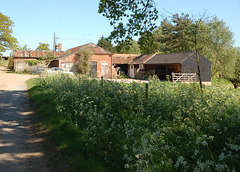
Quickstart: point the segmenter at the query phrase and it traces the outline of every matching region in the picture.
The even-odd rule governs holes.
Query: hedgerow
[[[58,126],[62,130],[68,131],[68,128],[72,128],[69,137],[74,140],[77,145],[66,147],[62,146],[63,149],[71,149],[71,156],[80,156],[85,162],[92,158],[100,164],[102,171],[204,171],[240,171],[240,93],[239,89],[227,89],[216,87],[206,87],[204,95],[202,98],[198,84],[185,84],[166,82],[162,82],[156,79],[152,79],[149,84],[148,97],[146,97],[146,89],[145,84],[131,83],[133,84],[117,83],[81,77],[71,77],[60,75],[55,76],[49,76],[39,79],[36,85],[40,86],[42,89],[51,93],[51,99],[55,102],[57,115],[62,116]]]

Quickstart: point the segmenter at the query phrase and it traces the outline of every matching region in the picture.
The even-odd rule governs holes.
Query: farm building
[[[92,54],[91,59],[91,67],[90,74],[95,75],[99,77],[104,76],[104,77],[117,76],[116,71],[112,65],[112,53],[94,44],[90,43],[88,44],[69,49],[65,52],[61,51],[21,51],[14,51],[13,55],[14,57],[14,70],[17,71],[32,71],[34,67],[33,66],[29,66],[26,60],[32,60],[39,59],[40,56],[46,56],[48,52],[49,53],[53,53],[57,58],[58,59],[53,60],[49,67],[58,67],[62,68],[66,71],[76,72],[76,62],[77,62],[79,57],[78,57],[77,53],[80,49],[87,46]],[[61,45],[60,43],[60,47],[62,47]]]
[[[116,70],[113,68],[112,63],[112,53],[104,49],[99,46],[92,43],[90,43],[85,45],[84,45],[73,48],[66,51],[65,55],[57,59],[54,63],[55,67],[59,67],[64,69],[66,71],[76,72],[76,61],[77,63],[79,57],[78,56],[77,54],[80,49],[84,47],[88,47],[88,48],[92,54],[91,59],[91,65],[90,74],[100,77],[102,76],[106,77],[110,77],[116,75]]]
[[[139,54],[113,54],[113,64],[115,69],[117,70],[118,74],[120,74],[120,72],[124,72],[125,75],[129,74],[128,73],[129,67],[128,63],[129,63],[135,58],[141,55]]]
[[[173,76],[172,74],[177,74],[181,73],[181,77],[182,77],[187,74],[194,74],[198,72],[197,68],[196,59],[196,53],[188,52],[186,53],[177,53],[161,54],[145,55],[141,55],[133,59],[129,64],[130,67],[129,72],[129,76],[133,78],[136,77],[137,74],[141,73],[145,74],[147,73],[150,75],[157,75],[160,79],[165,80],[167,80],[166,75]],[[207,58],[200,54],[199,55],[199,62],[201,71],[201,75],[202,81],[207,82],[211,82],[211,63]],[[195,75],[195,81],[199,81],[199,79],[197,75]]]
[[[34,70],[34,68],[33,66],[29,66],[27,62],[25,61],[30,60],[35,60],[39,59],[40,56],[45,56],[49,53],[53,54],[57,57],[59,57],[63,55],[65,53],[61,51],[56,52],[52,51],[39,51],[33,50],[29,51],[23,50],[15,50],[13,53],[13,64],[14,62],[13,70],[17,72],[26,71],[30,71]]]

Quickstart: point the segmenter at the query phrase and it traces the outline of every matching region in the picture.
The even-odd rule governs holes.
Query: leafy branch
[[[152,0],[100,0],[98,12],[108,19],[110,20],[110,25],[114,27],[114,30],[111,32],[110,39],[114,39],[116,43],[122,42],[124,41],[131,40],[133,36],[137,36],[142,34],[145,32],[150,31],[148,32],[153,31],[156,27],[155,22],[158,18],[158,11],[156,8],[156,3]]]

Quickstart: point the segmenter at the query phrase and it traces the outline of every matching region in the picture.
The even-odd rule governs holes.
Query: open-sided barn
[[[160,79],[165,80],[167,75],[172,76],[173,73],[180,74],[178,73],[184,74],[180,76],[182,76],[185,74],[194,74],[198,73],[197,65],[196,60],[197,60],[196,53],[190,52],[186,52],[188,53],[175,53],[163,54],[143,55],[139,56],[133,59],[129,64],[130,65],[129,74],[130,77],[134,78],[138,72],[148,73],[151,75],[157,75]],[[211,63],[207,58],[200,54],[199,55],[199,64],[201,73],[201,77],[202,81],[207,82],[211,82]],[[196,76],[195,81],[199,81],[198,75],[194,75]]]

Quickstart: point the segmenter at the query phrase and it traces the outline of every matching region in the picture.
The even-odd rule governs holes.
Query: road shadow
[[[36,115],[31,109],[27,95],[27,91],[12,91],[0,90],[0,171],[3,172],[7,171],[8,172],[15,171],[19,172],[24,171],[49,171],[49,167],[47,167],[47,158],[46,153],[43,147],[46,143],[46,140],[42,136],[41,132],[37,130],[38,126],[38,122],[35,115]]]

